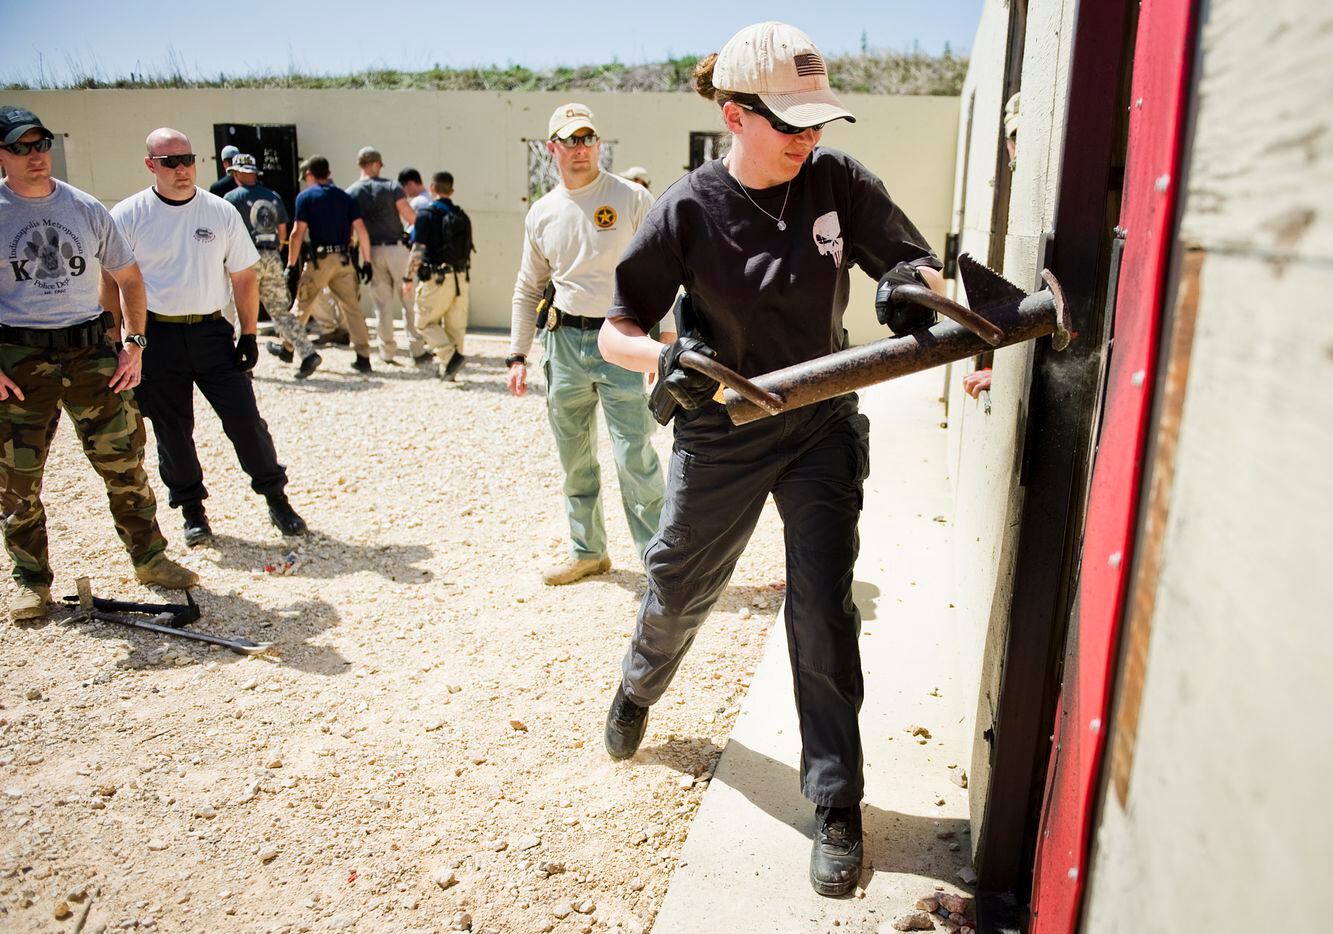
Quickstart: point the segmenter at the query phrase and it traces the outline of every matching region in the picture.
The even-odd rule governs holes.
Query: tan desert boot
[[[47,606],[50,600],[50,592],[48,586],[33,584],[19,584],[16,592],[10,603],[12,621],[30,621],[44,619],[47,615]]]
[[[145,565],[135,566],[135,576],[141,583],[157,585],[165,588],[183,590],[198,584],[200,579],[197,574],[169,558],[164,553],[160,553]]]
[[[601,574],[610,570],[611,562],[609,556],[598,559],[583,559],[573,558],[559,565],[547,569],[541,574],[545,584],[554,586],[572,583],[589,576]]]

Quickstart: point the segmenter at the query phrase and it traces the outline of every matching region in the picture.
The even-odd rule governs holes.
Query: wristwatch
[[[503,360],[506,368],[510,367],[516,364],[521,364],[526,365],[526,355],[519,353],[511,353]]]
[[[142,349],[146,348],[148,341],[145,335],[141,334],[130,333],[123,336],[126,343],[131,343],[136,345]]]

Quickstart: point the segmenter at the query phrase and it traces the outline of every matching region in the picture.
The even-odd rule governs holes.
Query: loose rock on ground
[[[568,547],[558,467],[536,366],[534,392],[514,400],[503,387],[505,339],[469,337],[468,360],[456,383],[441,383],[427,369],[380,364],[368,379],[351,372],[349,350],[327,349],[323,368],[302,384],[266,353],[255,374],[255,390],[290,478],[288,494],[313,531],[305,540],[286,540],[273,528],[206,403],[196,399],[197,439],[215,537],[210,545],[187,551],[159,480],[150,436],[148,464],[171,554],[200,573],[201,631],[275,643],[268,656],[249,657],[111,625],[80,623],[58,610],[45,625],[6,628],[0,646],[0,786],[20,793],[0,797],[0,928],[50,930],[72,890],[91,892],[85,930],[126,923],[163,930],[541,931],[562,909],[591,929],[644,930],[658,909],[705,784],[684,781],[713,771],[782,598],[781,530],[771,505],[717,610],[654,715],[641,752],[627,763],[613,763],[602,750],[602,724],[645,582],[623,520],[604,424],[598,426],[613,571],[569,587],[545,588],[538,572]],[[52,449],[44,490],[57,598],[87,574],[97,595],[160,602],[180,597],[137,585],[106,510],[105,493],[64,420]],[[264,572],[295,554],[293,574]],[[655,442],[664,459],[671,440],[664,429]]]

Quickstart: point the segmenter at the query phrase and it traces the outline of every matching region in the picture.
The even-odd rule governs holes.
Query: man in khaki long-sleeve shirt
[[[570,559],[542,573],[545,582],[556,586],[610,570],[600,493],[595,414],[600,400],[612,440],[626,518],[640,557],[657,529],[665,491],[659,460],[650,443],[656,426],[647,407],[643,376],[604,362],[597,345],[598,333],[612,302],[615,266],[652,203],[646,189],[599,169],[600,145],[592,112],[582,104],[572,103],[556,108],[549,121],[547,149],[556,160],[563,183],[533,204],[526,218],[523,257],[514,292],[510,353],[506,360],[509,390],[518,397],[527,391],[527,357],[535,331],[534,312],[548,283],[556,289],[551,324],[542,334],[548,415],[565,475],[563,487],[572,540]]]

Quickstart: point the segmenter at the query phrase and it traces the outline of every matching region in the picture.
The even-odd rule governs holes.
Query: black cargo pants
[[[169,492],[169,505],[174,508],[202,501],[208,496],[194,441],[194,385],[198,387],[217,415],[255,492],[264,495],[282,494],[287,482],[285,468],[279,463],[267,424],[259,413],[250,375],[237,368],[232,325],[222,317],[197,323],[164,323],[150,318],[147,329],[148,345],[143,354],[142,382],[135,393],[143,413],[152,424],[157,443],[160,475]]]
[[[847,396],[734,427],[722,407],[712,402],[696,412],[678,414],[661,527],[645,552],[648,586],[623,668],[625,692],[639,705],[651,705],[663,696],[700,627],[729,580],[771,492],[784,522],[787,575],[785,619],[802,744],[801,781],[803,794],[819,806],[850,806],[862,800],[863,780],[858,715],[864,694],[858,642],[861,618],[852,598],[853,570],[859,547],[857,526],[869,464],[868,419],[857,411],[855,396]]]

